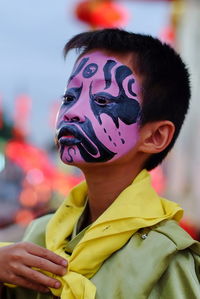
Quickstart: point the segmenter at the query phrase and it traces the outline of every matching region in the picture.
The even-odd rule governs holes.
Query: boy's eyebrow
[[[76,85],[74,86],[76,87],[80,86],[83,82],[82,78],[79,78],[79,76],[75,76],[77,77],[73,77],[71,80],[71,77],[69,78],[67,84],[67,88],[69,85],[70,84]]]
[[[116,80],[112,79],[110,81],[109,87],[107,87],[107,80],[104,78],[105,79],[101,78],[97,78],[92,81],[93,82],[93,86],[95,85],[96,88],[98,84],[99,85],[100,85],[102,90],[106,90],[107,88],[111,87],[111,84],[113,88],[113,85],[116,89],[117,87],[117,93],[118,91],[118,86],[116,82]],[[103,89],[102,87],[103,85]]]
[[[65,89],[64,96],[69,95],[75,96],[77,100],[78,99],[79,99],[80,96],[82,91],[83,85],[83,84],[79,87],[72,87],[68,89],[67,87],[66,91]]]

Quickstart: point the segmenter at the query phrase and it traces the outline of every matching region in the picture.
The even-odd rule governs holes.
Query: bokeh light
[[[42,171],[41,170],[37,168],[32,168],[34,169],[31,169],[27,172],[26,177],[26,179],[30,184],[35,185],[39,184],[44,180],[44,176]]]
[[[19,200],[22,205],[26,207],[33,207],[37,204],[38,200],[38,197],[36,191],[31,188],[27,188],[23,189],[19,197]]]
[[[16,224],[20,225],[21,226],[27,226],[35,217],[33,212],[27,209],[23,209],[19,210],[16,214],[15,219]]]

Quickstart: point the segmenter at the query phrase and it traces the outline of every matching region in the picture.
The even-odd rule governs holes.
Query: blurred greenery
[[[0,125],[0,139],[7,140],[11,139],[13,136],[13,124],[6,119],[4,115],[1,116]]]

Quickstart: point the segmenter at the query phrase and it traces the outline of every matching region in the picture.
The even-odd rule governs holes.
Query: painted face
[[[59,149],[61,158],[64,163],[76,165],[80,163],[108,162],[120,158],[132,149],[135,145],[138,139],[138,127],[137,123],[140,113],[140,104],[138,99],[139,85],[132,72],[128,66],[124,65],[115,58],[107,56],[101,52],[94,52],[84,56],[77,62],[69,79],[66,91],[63,97],[63,101],[57,116],[56,129],[56,139]]]

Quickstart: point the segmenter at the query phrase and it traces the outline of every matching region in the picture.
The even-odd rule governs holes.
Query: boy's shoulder
[[[159,259],[165,261],[166,268],[171,262],[173,256],[179,256],[183,254],[188,251],[194,256],[200,256],[200,243],[192,238],[175,220],[166,220],[161,222],[154,226],[139,230],[131,239],[130,242],[136,251],[140,252],[147,252],[147,256],[151,259],[159,260]]]
[[[176,221],[171,220],[161,222],[161,223],[155,226],[140,230],[132,236],[127,244],[105,261],[101,268],[91,279],[93,283],[97,286],[97,298],[142,298],[200,298],[200,289],[199,285],[200,277],[200,246],[198,242],[194,240],[180,227]],[[177,285],[179,283],[182,288],[186,284],[190,293],[191,297],[181,297],[176,294]],[[120,296],[117,295],[120,287]],[[170,288],[173,295],[170,295]],[[177,283],[173,284],[173,280]],[[194,292],[195,296],[190,292]],[[164,288],[166,284],[168,287]],[[163,293],[161,297],[161,290]],[[174,278],[169,278],[169,276]]]
[[[160,237],[156,237],[158,245],[164,244],[159,249],[166,253],[162,256],[165,258],[169,254],[168,260],[165,264],[166,268],[158,282],[154,287],[151,292],[150,296],[147,298],[151,299],[156,298],[156,294],[160,293],[159,294],[160,298],[188,298],[195,299],[200,298],[200,244],[197,240],[192,239],[190,235],[180,227],[176,221],[170,220],[162,223],[154,228],[154,232]],[[162,235],[162,240],[159,240],[160,238]],[[165,242],[162,241],[166,238]]]
[[[192,250],[197,251],[198,254],[200,254],[200,243],[192,238],[175,220],[166,220],[159,223],[151,228],[150,227],[150,232],[151,230],[156,233],[158,233],[160,237],[161,235],[166,238],[167,238],[168,242],[172,242],[177,249],[178,250],[183,250],[190,247],[191,249]]]

